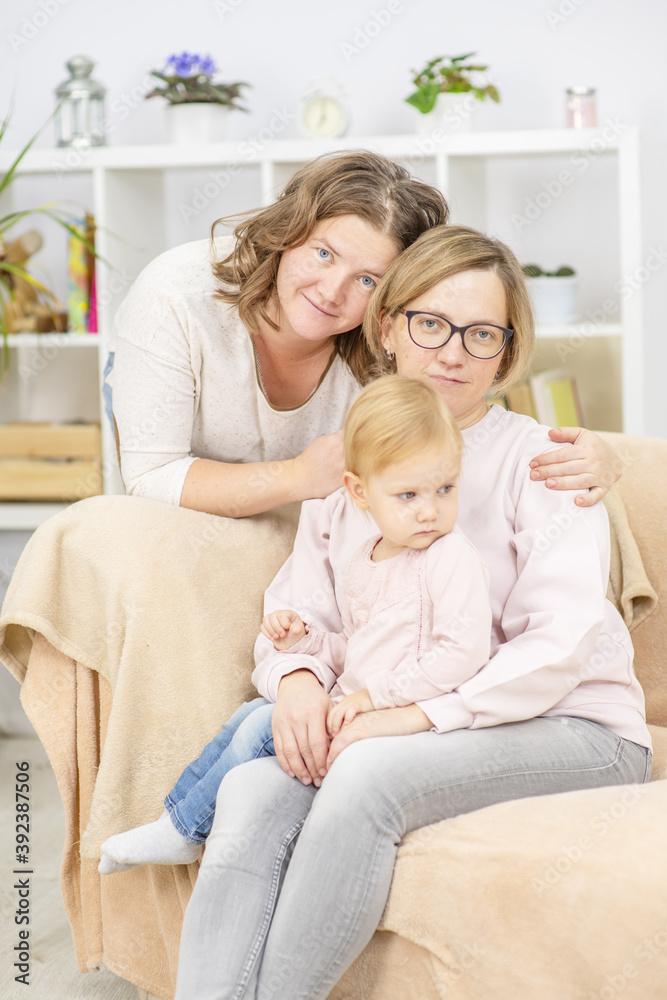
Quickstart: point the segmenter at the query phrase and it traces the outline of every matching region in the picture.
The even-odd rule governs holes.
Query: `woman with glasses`
[[[241,765],[222,780],[213,826],[182,930],[176,1000],[270,997],[274,1000],[322,1000],[370,940],[386,905],[398,843],[411,830],[502,801],[606,785],[648,781],[650,774],[650,737],[645,723],[643,695],[632,669],[632,645],[621,617],[605,598],[609,559],[608,524],[603,506],[581,509],[570,494],[545,490],[530,478],[531,455],[550,446],[545,427],[486,401],[491,388],[504,389],[526,373],[534,341],[530,301],[519,262],[505,245],[465,227],[438,227],[425,233],[388,268],[369,305],[364,329],[380,369],[422,380],[435,387],[454,415],[464,439],[459,524],[488,564],[493,621],[489,662],[451,692],[406,706],[366,712],[328,739],[325,722],[332,703],[316,664],[299,657],[298,669],[262,635],[257,642],[254,681],[262,695],[275,702],[273,730],[276,756]],[[294,551],[268,591],[266,609],[311,607],[310,617],[324,629],[340,630],[336,585],[352,552],[378,530],[342,492],[304,504]]]

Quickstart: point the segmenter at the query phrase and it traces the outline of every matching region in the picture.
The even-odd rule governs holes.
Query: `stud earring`
[[[395,358],[395,354],[390,352],[389,350],[386,350],[386,355],[388,360],[392,360]]]

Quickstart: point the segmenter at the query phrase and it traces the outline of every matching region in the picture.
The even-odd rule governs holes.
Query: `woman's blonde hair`
[[[274,328],[278,328],[267,314],[266,307],[275,285],[282,252],[305,244],[320,221],[348,214],[355,215],[392,240],[400,253],[429,228],[446,223],[449,215],[445,199],[437,189],[412,178],[405,168],[378,154],[361,150],[324,155],[305,165],[289,181],[276,202],[266,208],[239,214],[244,219],[234,230],[236,244],[229,256],[213,265],[213,271],[223,284],[218,293],[221,300],[236,305],[241,320],[248,330],[256,332],[259,318]],[[359,326],[335,337],[335,349],[362,385],[367,381],[372,360]],[[217,226],[231,220],[219,219],[211,227],[212,240]]]
[[[512,251],[503,243],[469,227],[452,225],[435,227],[424,233],[390,266],[374,291],[366,311],[363,327],[369,348],[375,359],[377,374],[387,374],[396,370],[395,360],[388,358],[381,339],[383,321],[393,317],[413,300],[444,279],[466,270],[492,271],[501,279],[507,301],[508,323],[515,333],[507,343],[493,392],[498,394],[522,378],[529,368],[534,346],[534,323],[531,302],[521,265]]]
[[[446,451],[459,468],[463,445],[461,433],[446,403],[430,384],[403,376],[393,375],[372,382],[364,388],[348,411],[344,427],[344,450],[346,470],[355,474],[363,481],[382,472],[388,466],[427,451]]]

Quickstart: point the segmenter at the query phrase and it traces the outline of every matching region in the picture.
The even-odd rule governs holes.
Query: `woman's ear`
[[[359,507],[363,510],[369,510],[369,504],[366,495],[366,490],[359,476],[345,469],[343,476],[343,483],[350,496]]]
[[[387,310],[383,309],[380,314],[380,340],[385,350],[395,353],[395,351],[391,342],[391,334],[394,323],[394,318],[389,315]]]

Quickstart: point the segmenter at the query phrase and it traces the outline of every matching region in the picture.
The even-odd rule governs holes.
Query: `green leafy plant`
[[[413,71],[413,84],[418,89],[405,100],[423,114],[433,111],[438,93],[471,93],[477,100],[484,101],[487,97],[497,103],[501,100],[497,87],[490,83],[480,84],[474,75],[488,70],[488,66],[469,62],[476,54],[475,52],[455,57],[444,56],[431,59],[419,73]]]
[[[146,95],[146,99],[158,96],[166,99],[170,105],[193,103],[209,103],[243,111],[249,110],[236,102],[241,98],[241,89],[252,85],[243,82],[227,83],[215,83],[212,78],[218,69],[210,56],[201,56],[184,52],[169,56],[164,71],[153,70],[150,74],[164,83],[165,87],[157,87]]]
[[[46,217],[55,221],[72,236],[81,241],[89,252],[100,259],[93,246],[69,221],[66,213],[54,207],[55,203],[49,203],[36,208],[11,212],[0,218],[0,337],[2,341],[2,351],[0,355],[0,377],[8,369],[10,355],[7,325],[5,319],[6,306],[14,297],[17,282],[24,281],[36,291],[41,302],[56,316],[63,307],[52,292],[30,272],[22,261],[11,261],[7,260],[8,236],[16,225],[32,216]],[[0,176],[0,196],[6,191],[17,175],[17,168],[45,126],[42,126],[16,156],[5,174]],[[11,115],[9,111],[6,119],[0,122],[0,146],[6,133]],[[55,116],[51,115],[45,125]]]
[[[523,266],[523,272],[526,277],[570,277],[575,275],[575,270],[568,266],[560,266],[557,270],[552,272],[544,271],[539,265],[533,264],[528,264]]]

